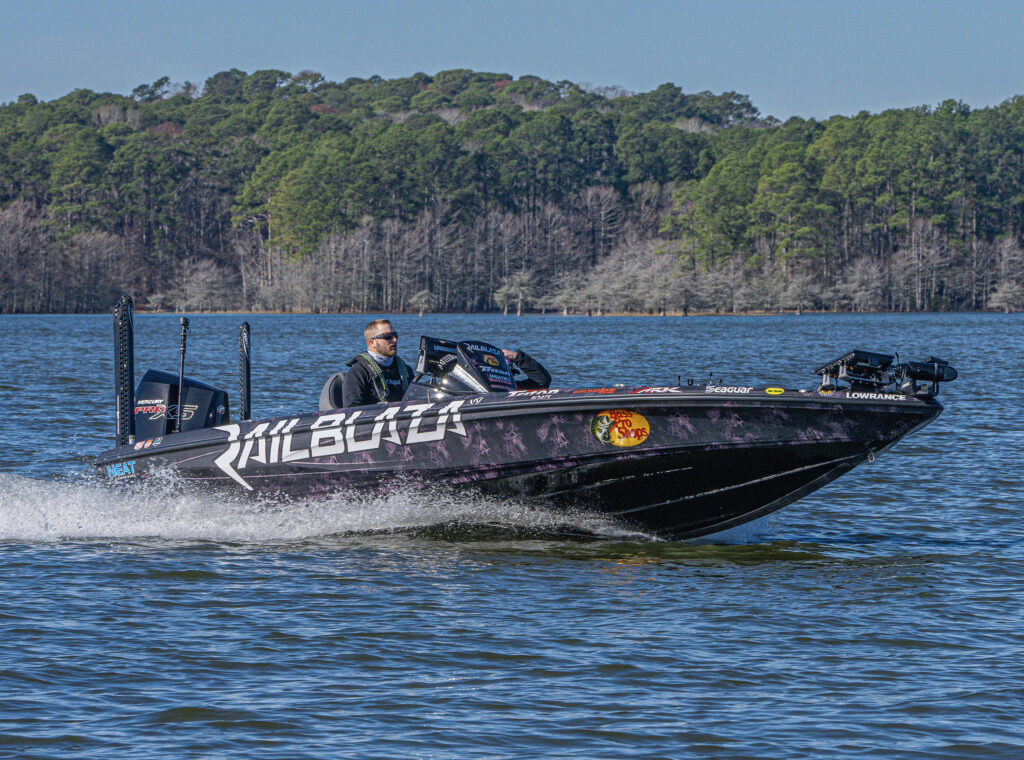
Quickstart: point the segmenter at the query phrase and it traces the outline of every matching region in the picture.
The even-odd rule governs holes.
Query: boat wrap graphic
[[[357,426],[367,409],[334,412],[317,417],[304,433],[292,432],[301,421],[299,417],[259,423],[243,435],[238,424],[229,424],[214,428],[229,433],[228,446],[214,461],[223,472],[248,490],[254,489],[239,473],[254,463],[265,465],[321,459],[343,454],[378,450],[383,442],[404,446],[443,440],[448,433],[467,436],[459,410],[466,400],[455,400],[434,410],[434,403],[389,406],[375,415],[369,435],[360,438]],[[403,432],[399,430],[397,418],[400,412],[411,413]],[[425,429],[423,414],[432,410],[432,429]]]
[[[350,489],[369,489],[380,494],[396,487],[466,488],[606,513],[670,537],[702,535],[781,507],[832,480],[932,419],[942,409],[937,404],[895,395],[879,398],[847,397],[843,390],[826,397],[813,392],[787,391],[775,396],[745,390],[747,386],[725,386],[729,392],[707,391],[701,387],[591,389],[579,394],[570,390],[465,396],[452,400],[397,403],[237,423],[165,436],[160,446],[136,450],[130,445],[101,454],[98,465],[131,459],[137,479],[169,464],[185,480],[261,493],[278,493],[310,498]]]

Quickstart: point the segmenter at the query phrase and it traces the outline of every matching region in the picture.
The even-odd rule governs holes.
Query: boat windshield
[[[475,340],[459,342],[425,336],[421,338],[416,370],[426,384],[441,386],[450,393],[479,393],[512,391],[516,388],[512,369],[501,350],[490,344]]]

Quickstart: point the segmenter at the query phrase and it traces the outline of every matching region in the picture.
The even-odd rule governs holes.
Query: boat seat
[[[347,373],[344,371],[332,374],[325,383],[321,392],[319,402],[319,411],[325,411],[342,408],[343,406],[343,398],[342,389],[344,378]]]

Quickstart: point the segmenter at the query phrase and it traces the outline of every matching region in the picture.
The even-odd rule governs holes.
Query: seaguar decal
[[[357,438],[357,424],[368,421],[365,408],[322,415],[315,420],[306,432],[292,433],[300,418],[291,418],[257,424],[243,436],[238,424],[227,424],[215,428],[229,433],[227,448],[213,461],[223,472],[248,490],[254,489],[240,474],[252,462],[263,464],[283,463],[378,449],[383,441],[402,446],[441,441],[449,433],[467,436],[459,411],[465,400],[461,399],[451,402],[432,413],[433,403],[389,407],[373,417],[373,425],[367,437]],[[400,430],[396,418],[400,412],[411,412],[407,428]],[[424,429],[428,419],[434,423],[432,429]],[[367,426],[363,424],[358,432],[363,435]]]

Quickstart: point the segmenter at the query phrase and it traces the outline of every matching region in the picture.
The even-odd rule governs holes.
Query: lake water
[[[768,518],[700,542],[647,541],[610,523],[588,523],[602,538],[572,541],[544,531],[561,520],[526,503],[418,494],[286,505],[203,495],[165,481],[142,490],[111,487],[93,476],[88,462],[114,439],[110,316],[1,316],[0,333],[0,757],[191,758],[1024,758],[1024,397],[1020,393],[1024,314],[647,318],[399,316],[400,353],[412,360],[419,333],[523,347],[551,368],[556,385],[703,381],[813,388],[813,368],[853,348],[949,358],[962,375],[941,394],[947,410],[935,423],[863,467]],[[254,417],[314,410],[322,381],[356,350],[366,316],[253,316]],[[196,315],[189,345],[188,374],[235,393],[238,315]],[[137,368],[177,369],[177,317],[136,315]]]

